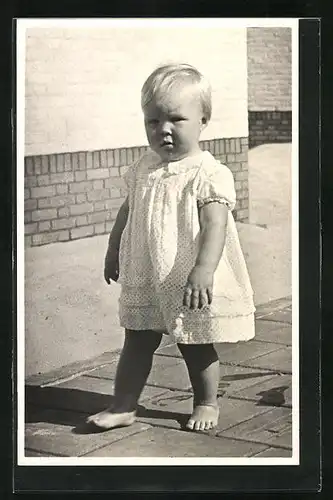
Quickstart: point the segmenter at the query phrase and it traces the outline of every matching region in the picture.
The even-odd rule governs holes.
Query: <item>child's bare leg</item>
[[[188,429],[201,431],[210,429],[217,426],[219,412],[218,408],[217,397],[219,378],[219,359],[213,344],[190,345],[184,344],[177,344],[183,356],[187,366],[194,394],[194,405],[193,412],[187,424]]]
[[[161,342],[162,334],[151,331],[138,331],[126,330],[124,344],[117,368],[115,381],[114,402],[112,406],[101,412],[89,417],[86,421],[104,429],[110,429],[115,427],[131,425],[134,421],[138,401],[148,377],[152,366],[153,354]]]

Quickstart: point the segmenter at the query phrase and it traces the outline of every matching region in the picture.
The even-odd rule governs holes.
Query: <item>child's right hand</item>
[[[117,249],[110,247],[109,246],[105,257],[104,270],[104,277],[107,284],[110,284],[110,280],[117,282],[117,281],[119,277],[119,252]]]

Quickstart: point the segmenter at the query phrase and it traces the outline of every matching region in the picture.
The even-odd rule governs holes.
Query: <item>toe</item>
[[[205,426],[205,430],[210,430],[212,427],[212,423],[213,422],[210,421],[206,422]]]
[[[201,423],[200,421],[196,421],[194,427],[195,430],[198,431],[199,431],[201,427]]]
[[[194,428],[194,426],[195,422],[191,419],[187,422],[186,426],[188,429],[193,430]]]
[[[204,431],[206,428],[206,422],[201,422],[200,425],[200,431]]]

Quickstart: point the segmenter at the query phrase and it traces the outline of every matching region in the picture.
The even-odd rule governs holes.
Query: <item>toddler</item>
[[[128,191],[128,197],[120,209],[110,236],[105,261],[104,275],[106,282],[117,281],[122,285],[119,303],[120,324],[125,328],[125,339],[116,374],[113,406],[88,418],[87,422],[104,429],[130,425],[135,421],[137,403],[151,370],[153,355],[161,342],[162,334],[169,334],[178,347],[186,363],[193,390],[193,412],[186,425],[188,430],[205,431],[217,426],[219,413],[217,398],[219,378],[219,359],[213,343],[246,341],[254,337],[254,314],[253,293],[232,213],[236,201],[233,176],[228,167],[218,162],[209,152],[200,150],[199,137],[211,119],[211,89],[209,84],[197,69],[187,64],[169,64],[158,68],[150,75],[142,87],[141,100],[145,127],[150,149],[128,169],[124,177]]]

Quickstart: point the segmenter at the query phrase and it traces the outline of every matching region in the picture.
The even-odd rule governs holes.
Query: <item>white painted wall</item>
[[[117,26],[93,28],[32,27],[26,29],[25,108],[25,155],[46,154],[85,150],[94,150],[147,144],[143,127],[140,103],[140,89],[146,77],[158,64],[170,61],[186,62],[196,66],[210,79],[213,90],[213,114],[211,122],[201,139],[248,136],[247,109],[247,63],[246,28],[202,27],[186,27],[172,26],[157,28],[147,24],[143,27],[126,28]]]

